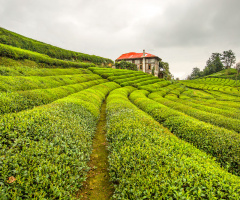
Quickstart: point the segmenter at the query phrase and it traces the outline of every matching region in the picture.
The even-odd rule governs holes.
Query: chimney
[[[143,57],[145,57],[145,48],[143,51]]]

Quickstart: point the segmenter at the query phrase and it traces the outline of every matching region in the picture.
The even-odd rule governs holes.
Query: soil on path
[[[89,165],[89,167],[91,167],[90,171],[88,173],[86,182],[83,183],[83,188],[80,192],[79,197],[80,198],[84,200],[105,200],[110,199],[113,193],[114,189],[113,185],[111,184],[109,180],[108,165],[108,151],[106,145],[106,135],[105,137],[106,131],[106,101],[104,101],[102,105],[101,110],[100,118],[98,122],[97,129],[95,135],[93,139],[93,149],[90,160]]]

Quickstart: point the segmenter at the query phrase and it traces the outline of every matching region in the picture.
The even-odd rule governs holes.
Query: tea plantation
[[[110,180],[114,185],[114,192],[111,199],[240,199],[240,81],[225,78],[209,77],[188,81],[171,81],[158,78],[140,71],[134,71],[122,69],[115,69],[95,65],[101,62],[106,64],[109,60],[100,57],[88,55],[80,60],[80,54],[64,51],[1,29],[0,43],[0,85],[0,199],[76,199],[81,189],[90,169],[88,164],[92,150],[92,144],[103,101],[106,101],[106,131]],[[79,60],[66,60],[67,56],[79,56]],[[35,44],[37,51],[32,51]]]

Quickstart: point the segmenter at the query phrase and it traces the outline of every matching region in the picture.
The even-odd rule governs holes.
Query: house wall
[[[131,59],[126,59],[127,62],[130,62],[136,64],[137,66],[138,71],[140,71],[140,70],[147,73],[152,74],[152,68],[155,67],[154,74],[156,76],[158,76],[159,70],[159,62],[157,58],[138,58],[140,59],[135,59],[129,60]],[[145,68],[144,70],[144,66],[145,64]]]

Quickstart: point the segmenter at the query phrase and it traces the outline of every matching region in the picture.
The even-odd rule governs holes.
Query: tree
[[[226,69],[232,68],[230,67],[236,62],[236,58],[234,52],[233,54],[232,50],[228,50],[230,51],[223,51],[222,57],[221,58],[222,62],[225,66]]]
[[[205,76],[216,72],[220,71],[225,68],[224,67],[221,61],[222,55],[223,54],[217,53],[212,53],[211,57],[207,60],[206,65],[204,69],[202,74]]]
[[[163,71],[163,78],[168,79],[166,80],[171,80],[173,77],[174,76],[170,73],[169,68],[169,64],[166,62],[160,61],[159,64],[159,70],[162,71]]]
[[[197,67],[195,67],[195,69],[194,67],[190,76],[190,79],[195,79],[200,77],[201,70]]]
[[[133,63],[122,60],[123,61],[117,62],[115,64],[116,69],[125,69],[137,71],[137,65]]]
[[[222,54],[218,53],[212,53],[211,58],[210,56],[211,65],[212,63],[215,67],[214,66],[215,70],[214,72],[216,72],[220,71],[224,69],[224,67],[221,61]]]

